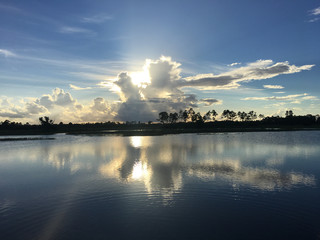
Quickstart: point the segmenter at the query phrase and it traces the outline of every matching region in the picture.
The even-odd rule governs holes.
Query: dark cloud
[[[120,121],[140,121],[144,122],[149,121],[154,121],[156,118],[158,113],[153,112],[148,103],[149,102],[141,101],[130,101],[128,102],[120,103],[117,113],[116,119]]]
[[[17,118],[21,118],[19,119],[24,118],[30,116],[23,113],[19,113],[5,112],[0,112],[0,117],[9,118],[13,118],[13,119]]]
[[[206,99],[202,99],[201,98],[200,103],[203,103],[207,106],[211,106],[213,104],[221,104],[222,102],[221,100],[210,98],[204,98]]]
[[[181,87],[187,87],[208,86],[214,87],[215,86],[225,86],[231,84],[232,82],[233,81],[238,79],[238,77],[226,76],[214,76],[212,77],[207,77],[191,80],[188,81],[184,80],[179,81],[178,86]]]
[[[29,103],[26,103],[26,110],[28,113],[29,114],[38,114],[47,112],[47,109],[44,107],[40,105],[33,102]]]

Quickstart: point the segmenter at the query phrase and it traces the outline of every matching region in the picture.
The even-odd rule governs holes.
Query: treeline
[[[299,125],[303,126],[318,125],[320,124],[320,116],[308,114],[303,116],[295,116],[292,110],[287,110],[284,117],[276,116],[266,117],[262,114],[258,114],[254,111],[245,112],[241,111],[236,112],[231,110],[223,110],[220,115],[214,110],[209,111],[202,116],[200,112],[196,112],[191,108],[188,110],[170,113],[160,111],[158,121],[164,124],[189,123],[204,124],[218,126],[253,126],[266,125],[264,126],[272,125],[272,127],[279,125],[279,126],[283,126],[287,125],[290,126]]]
[[[95,133],[100,132],[107,133],[136,131],[135,134],[142,134],[147,131],[153,132],[164,133],[197,132],[239,131],[253,131],[276,130],[286,130],[311,129],[320,129],[320,119],[319,115],[314,115],[308,114],[304,116],[295,116],[292,110],[287,110],[284,117],[276,116],[266,117],[253,111],[246,112],[240,111],[236,112],[231,110],[224,110],[219,115],[215,110],[211,110],[203,115],[191,109],[171,113],[165,112],[158,113],[159,117],[156,122],[149,121],[148,123],[142,123],[134,121],[128,122],[113,122],[85,123],[81,124],[75,123],[56,123],[49,116],[39,117],[39,124],[23,124],[20,122],[13,122],[6,120],[0,123],[0,134],[4,135],[9,134],[34,134],[67,133]]]
[[[162,123],[170,123],[183,122],[202,123],[206,122],[215,121],[218,117],[219,114],[214,110],[209,111],[203,115],[199,112],[196,113],[193,109],[193,108],[188,109],[190,110],[180,110],[177,114],[177,112],[170,113],[166,112],[160,112],[159,115],[158,121]],[[241,111],[237,112],[230,110],[224,110],[220,115],[220,119],[222,120],[233,121],[237,120],[244,121],[252,121],[257,120],[258,117],[261,121],[264,117],[265,116],[261,114],[257,115],[256,111],[249,111],[248,113]],[[292,114],[293,116],[293,114],[292,110],[290,110]]]

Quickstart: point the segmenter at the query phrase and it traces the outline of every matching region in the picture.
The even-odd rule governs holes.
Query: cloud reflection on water
[[[62,137],[53,142],[10,150],[3,161],[22,161],[42,163],[60,170],[68,171],[72,174],[83,171],[99,173],[102,177],[115,179],[125,183],[140,182],[144,184],[146,191],[150,194],[159,193],[163,196],[169,198],[173,194],[182,190],[184,178],[195,177],[205,181],[223,180],[232,185],[244,185],[252,188],[269,191],[289,189],[300,185],[307,186],[315,186],[315,179],[313,175],[301,173],[300,169],[287,171],[283,167],[290,157],[296,157],[319,153],[318,147],[310,145],[298,145],[293,146],[289,144],[257,143],[253,141],[240,141],[229,136],[173,135],[152,137],[145,136],[123,137],[78,137],[68,136],[68,142]]]

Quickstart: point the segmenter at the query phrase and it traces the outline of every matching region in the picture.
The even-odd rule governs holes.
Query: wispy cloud
[[[207,106],[212,106],[210,105],[215,104],[219,105],[222,104],[222,100],[215,99],[211,98],[203,98],[205,99],[200,99],[199,103],[204,103],[206,107]]]
[[[312,15],[312,19],[309,20],[309,22],[315,22],[319,20],[320,20],[320,7],[316,7],[318,8],[312,9],[310,12],[311,17]]]
[[[85,90],[92,89],[92,87],[81,87],[71,84],[69,84],[70,88],[74,90]]]
[[[283,89],[284,87],[280,85],[263,85],[264,88],[269,89]]]
[[[177,83],[178,87],[192,87],[204,89],[230,89],[239,87],[241,82],[246,82],[254,80],[259,80],[272,78],[280,75],[287,74],[291,74],[300,72],[304,70],[309,70],[315,65],[306,65],[300,66],[290,65],[288,61],[275,63],[271,60],[259,60],[252,63],[247,64],[247,66],[237,68],[227,72],[218,75],[210,74],[202,74],[190,77],[183,79]]]
[[[227,66],[232,66],[230,67],[236,66],[241,64],[241,62],[235,62],[230,64]]]
[[[11,12],[22,12],[22,10],[16,7],[11,6],[9,5],[5,5],[0,3],[0,10]]]
[[[59,33],[72,34],[77,34],[79,33],[90,34],[94,33],[90,30],[85,28],[73,27],[68,26],[65,26],[61,27],[59,31],[61,32]]]
[[[317,15],[315,16],[320,15],[320,7],[313,9],[311,12],[312,15]]]
[[[305,93],[301,94],[297,94],[284,96],[279,96],[261,97],[247,97],[240,100],[257,100],[268,101],[272,100],[285,101],[293,101],[298,99],[307,100],[315,99],[317,98],[313,96],[309,96],[309,94]]]
[[[315,96],[306,96],[301,98],[304,100],[317,100],[319,99]]]
[[[8,50],[4,49],[0,49],[0,55],[4,55],[6,57],[10,57],[15,56],[17,55],[12,52]]]
[[[85,17],[81,19],[81,22],[88,23],[94,23],[96,24],[105,22],[113,19],[113,17],[109,15],[108,15],[98,14],[100,15],[96,15],[89,17]]]

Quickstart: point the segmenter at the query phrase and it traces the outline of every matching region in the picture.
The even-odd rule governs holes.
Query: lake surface
[[[215,134],[188,134],[157,136],[136,136],[124,137],[120,136],[50,135],[56,140],[12,141],[0,141],[0,239],[42,239],[239,239],[320,239],[320,131],[300,131],[294,132],[225,133]]]

